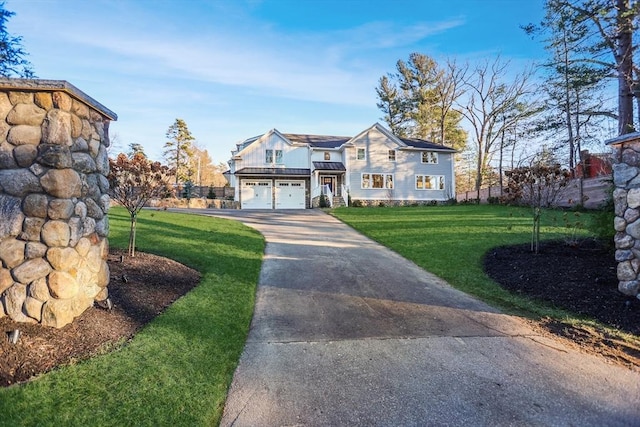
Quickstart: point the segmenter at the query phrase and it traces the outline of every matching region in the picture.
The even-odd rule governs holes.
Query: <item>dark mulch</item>
[[[58,366],[83,360],[122,344],[131,338],[143,326],[160,313],[168,306],[195,286],[201,280],[198,272],[172,260],[140,252],[134,257],[124,257],[122,252],[113,249],[108,259],[111,278],[108,286],[113,307],[110,311],[95,306],[87,310],[70,324],[58,329],[33,324],[17,323],[6,317],[0,318],[0,387],[24,381]],[[21,331],[17,344],[11,344],[8,338],[10,332],[16,329]]]
[[[585,239],[571,245],[562,241],[542,242],[538,254],[531,253],[530,244],[495,248],[485,254],[484,263],[485,270],[490,277],[506,289],[544,302],[632,335],[627,337],[597,326],[581,325],[571,325],[560,320],[544,319],[538,325],[549,332],[569,339],[587,350],[605,355],[628,365],[640,366],[640,300],[620,293],[617,288],[616,265],[612,249],[593,239]]]

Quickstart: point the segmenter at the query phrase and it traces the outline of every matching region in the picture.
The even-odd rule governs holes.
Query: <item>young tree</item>
[[[165,150],[163,154],[168,166],[175,170],[175,182],[176,186],[181,182],[185,182],[191,179],[194,172],[193,166],[191,160],[192,154],[192,144],[195,139],[190,132],[185,121],[181,119],[176,119],[174,123],[168,129],[166,135],[168,141],[164,144]]]
[[[523,166],[507,171],[508,185],[505,191],[507,201],[529,205],[532,209],[533,222],[531,246],[532,252],[538,253],[540,238],[540,226],[543,209],[550,207],[556,202],[569,182],[570,174],[568,170],[564,169],[555,160],[552,154],[546,150],[544,150],[534,157],[528,166]]]
[[[1,0],[0,5],[0,76],[5,77],[35,78],[31,63],[26,58],[27,54],[22,47],[22,37],[10,35],[7,30],[6,25],[9,19],[16,13],[5,9],[5,2]]]
[[[131,257],[135,256],[135,248],[137,217],[138,213],[150,199],[168,196],[172,191],[169,181],[173,171],[158,162],[149,161],[142,153],[135,153],[131,158],[121,152],[115,160],[109,158],[110,170],[108,177],[110,188],[110,196],[125,207],[130,215],[130,232],[128,252]]]

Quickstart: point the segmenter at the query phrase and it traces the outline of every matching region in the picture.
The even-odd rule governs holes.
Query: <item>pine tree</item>
[[[190,132],[185,121],[181,119],[176,119],[174,123],[168,129],[166,135],[168,140],[164,146],[165,150],[163,154],[168,166],[175,170],[175,181],[176,187],[179,183],[189,181],[194,173],[194,169],[191,160],[192,154],[192,144],[195,139]]]
[[[16,13],[6,9],[4,0],[0,4],[0,76],[5,77],[11,77],[34,78],[35,76],[30,62],[25,58],[28,54],[22,49],[22,37],[10,35],[7,30],[6,25],[8,21]]]

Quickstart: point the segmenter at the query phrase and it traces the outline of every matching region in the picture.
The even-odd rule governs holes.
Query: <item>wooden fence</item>
[[[612,184],[612,175],[591,178],[571,180],[567,186],[562,192],[559,199],[556,204],[560,207],[573,207],[579,204],[580,200],[580,181],[582,181],[584,198],[583,207],[590,209],[596,209],[602,205],[609,195]],[[502,192],[499,186],[480,189],[480,203],[487,203],[489,198],[502,196]],[[456,198],[458,202],[473,201],[477,199],[477,191],[468,191],[463,193],[458,193]]]

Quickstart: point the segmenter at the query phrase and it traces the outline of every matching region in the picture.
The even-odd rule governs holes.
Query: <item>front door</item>
[[[332,194],[335,195],[335,177],[329,176],[322,176],[321,179],[321,184],[324,188],[325,185],[329,186],[329,188]]]

